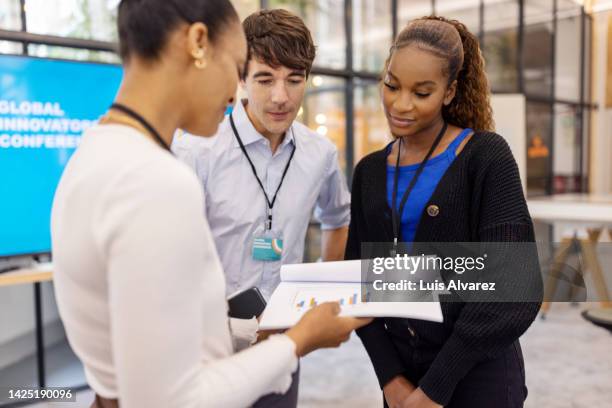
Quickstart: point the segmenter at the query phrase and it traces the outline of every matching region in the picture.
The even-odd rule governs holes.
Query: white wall
[[[491,102],[495,124],[496,132],[505,138],[508,142],[517,163],[520,174],[524,192],[526,192],[526,179],[527,175],[526,170],[526,104],[524,95],[518,94],[504,94],[502,95],[492,95]]]

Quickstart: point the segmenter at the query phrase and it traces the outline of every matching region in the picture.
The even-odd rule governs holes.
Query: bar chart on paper
[[[369,296],[363,293],[370,290],[361,283],[361,260],[325,262],[309,264],[283,265],[281,269],[281,282],[272,295],[262,316],[259,325],[260,330],[268,330],[283,329],[294,326],[304,314],[314,307],[326,302],[338,302],[341,308],[339,316],[356,317],[390,317],[413,318],[441,322],[442,318],[441,308],[438,302],[420,302],[416,303],[402,302],[379,302],[371,301]]]
[[[333,289],[327,290],[318,288],[320,289],[306,289],[297,291],[294,301],[295,308],[299,311],[303,311],[322,303],[327,302],[338,302],[342,308],[353,306],[364,302],[359,291],[352,288],[346,288],[346,290]],[[368,302],[369,293],[366,297],[365,302]]]

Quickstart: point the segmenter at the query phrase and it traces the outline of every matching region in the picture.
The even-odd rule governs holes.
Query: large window
[[[93,61],[120,64],[120,58],[114,53],[103,51],[95,51],[84,49],[77,49],[66,47],[54,46],[50,46],[42,44],[32,44],[28,46],[28,54],[34,56],[48,58],[52,58],[87,61]]]
[[[463,23],[473,34],[478,35],[480,27],[479,11],[480,0],[465,0],[461,1],[453,0],[437,0],[435,3],[435,13],[444,17],[457,20]]]
[[[390,142],[391,138],[386,119],[381,104],[380,83],[376,81],[360,80],[355,83],[355,89],[354,154],[356,163],[367,154],[380,149]]]
[[[270,0],[269,3],[270,8],[284,8],[289,10],[300,16],[305,22],[311,31],[314,40],[317,47],[317,56],[315,60],[315,65],[335,69],[344,69],[346,65],[346,40],[344,32],[344,2],[341,0]]]
[[[20,44],[15,42],[7,41],[0,41],[0,54],[19,54],[22,52],[23,48],[24,47]]]
[[[525,3],[525,12],[524,21],[525,25],[524,38],[524,44],[529,45],[522,48],[523,67],[524,90],[527,95],[532,96],[545,97],[549,98],[553,97],[552,92],[553,71],[552,73],[553,41],[554,27],[553,0],[530,0]]]
[[[21,15],[20,4],[18,0],[0,0],[0,29],[15,30],[21,30]]]
[[[48,34],[69,37],[110,41],[116,41],[117,37],[116,23],[116,9],[119,1],[115,0],[26,0],[26,24],[29,32],[40,34]]]
[[[493,92],[519,92],[517,63],[519,8],[517,2],[507,0],[490,4],[485,7],[484,14],[483,30],[485,34],[481,40],[483,44],[483,52],[486,63],[486,70],[491,88]]]
[[[553,150],[554,154],[553,169],[553,185],[555,193],[562,193],[580,191],[582,182],[580,168],[581,160],[580,155],[581,151],[580,146],[580,126],[578,122],[580,120],[579,109],[573,105],[561,104],[555,104],[554,113],[554,127],[555,131],[553,141]]]
[[[422,17],[427,16],[432,14],[432,0],[398,0],[398,31],[400,31],[407,23],[413,19]]]
[[[559,99],[568,100],[578,102],[580,98],[580,94],[581,84],[579,80],[582,62],[580,58],[575,58],[581,54],[581,11],[580,7],[567,7],[559,10],[559,18],[557,22],[557,33],[555,37],[555,51],[556,55],[555,72],[555,97]]]
[[[526,107],[527,147],[527,188],[529,193],[536,195],[542,195],[547,193],[552,181],[551,168],[552,155],[551,131],[553,123],[553,118],[551,105],[546,103],[528,102]]]
[[[378,79],[394,35],[413,19],[434,13],[463,22],[480,39],[490,87],[493,93],[525,93],[531,110],[527,110],[529,143],[539,143],[551,153],[549,157],[528,158],[528,193],[533,194],[585,189],[585,174],[588,167],[588,132],[590,125],[590,99],[591,19],[576,0],[263,0],[231,0],[242,19],[262,7],[288,9],[301,17],[312,32],[317,53],[300,119],[316,131],[330,138],[338,148],[340,161],[350,180],[353,166],[360,158],[388,142],[389,136],[380,101]],[[116,10],[119,0],[26,0],[23,11],[20,0],[0,0],[0,29],[19,31],[24,27],[31,33],[66,37],[66,44],[24,43],[7,38],[0,38],[0,53],[18,54],[24,52],[41,57],[99,61],[118,64],[119,60],[111,50],[116,38]],[[565,147],[569,132],[562,124],[574,125],[573,162],[568,170]],[[96,50],[71,47],[71,38],[97,41]],[[578,177],[582,181],[568,184],[568,188],[557,188],[562,177]],[[109,46],[100,52],[100,41]],[[544,117],[536,118],[533,112],[540,112]]]
[[[300,16],[311,30],[317,49],[317,53],[300,119],[316,131],[330,138],[338,148],[340,161],[350,180],[353,166],[360,158],[385,144],[389,137],[380,102],[378,79],[394,35],[413,19],[434,13],[463,22],[480,39],[491,91],[495,93],[525,93],[528,101],[528,143],[540,143],[551,155],[528,158],[528,193],[537,194],[584,189],[588,160],[590,117],[591,19],[576,0],[239,0],[232,1],[242,19],[262,7],[287,9]],[[66,37],[67,44],[22,43],[8,38],[0,38],[0,53],[18,54],[23,52],[42,57],[100,61],[114,63],[120,62],[111,47],[116,38],[116,10],[119,0],[26,0],[22,11],[20,0],[0,0],[0,29],[19,31],[24,27],[31,33]],[[70,38],[101,41],[107,43],[109,52],[71,47]],[[572,163],[568,165],[566,148],[570,123],[574,128]],[[557,188],[564,177],[579,178],[580,182]]]
[[[344,79],[320,75],[314,75],[310,77],[308,89],[304,102],[301,114],[298,119],[321,135],[325,136],[331,140],[337,148],[339,153],[339,160],[341,168],[346,172],[346,126],[345,103],[345,91],[346,87]]]
[[[352,0],[353,30],[353,68],[358,71],[362,71],[379,72],[383,67],[386,59],[388,55],[393,36],[392,29],[392,24],[391,5],[390,0]]]

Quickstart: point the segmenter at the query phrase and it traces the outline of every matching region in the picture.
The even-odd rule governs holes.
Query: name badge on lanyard
[[[252,243],[252,256],[254,260],[271,262],[281,260],[283,251],[283,239],[282,232],[274,229],[272,224],[273,216],[272,211],[277,197],[284,180],[296,150],[295,139],[293,149],[284,170],[280,181],[272,200],[269,199],[262,182],[258,175],[255,167],[240,137],[235,125],[232,114],[230,114],[230,122],[233,132],[239,143],[241,149],[250,164],[253,173],[263,193],[266,200],[267,210],[267,217],[264,226],[257,228],[253,236]],[[291,128],[292,133],[294,128]]]
[[[283,251],[283,239],[281,231],[268,230],[260,228],[253,234],[252,247],[252,256],[254,260],[272,262],[281,260]]]

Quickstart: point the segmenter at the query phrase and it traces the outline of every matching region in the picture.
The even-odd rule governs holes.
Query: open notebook
[[[362,302],[361,265],[361,260],[328,262],[282,265],[280,274],[281,282],[271,297],[260,321],[260,330],[281,329],[293,326],[307,310],[318,304],[329,301],[339,301],[342,310],[340,314],[344,316],[363,317],[392,317],[409,318],[442,322],[442,314],[439,302]]]

